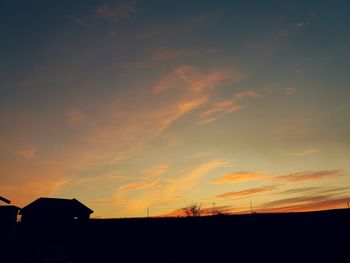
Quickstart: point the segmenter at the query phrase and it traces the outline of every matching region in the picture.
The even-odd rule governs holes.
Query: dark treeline
[[[350,208],[320,212],[276,214],[261,214],[222,216],[179,218],[112,219],[97,219],[84,222],[75,222],[64,225],[57,223],[53,224],[25,224],[17,223],[16,230],[12,239],[2,246],[2,262],[16,263],[21,262],[29,263],[54,262],[168,262],[349,262]]]

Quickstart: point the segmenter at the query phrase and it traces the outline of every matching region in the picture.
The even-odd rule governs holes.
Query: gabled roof
[[[49,208],[53,210],[55,209],[60,210],[64,210],[77,211],[91,214],[94,211],[89,208],[74,198],[73,199],[51,198],[41,197],[36,200],[21,209],[20,214],[28,210],[39,208]]]

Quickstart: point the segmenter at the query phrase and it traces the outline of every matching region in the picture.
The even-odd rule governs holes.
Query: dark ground
[[[0,263],[13,263],[69,262],[73,263],[104,262],[350,262],[350,209],[341,209],[318,212],[275,214],[262,214],[184,218],[109,219],[98,219],[83,223],[77,223],[65,226],[55,225],[35,225],[27,226],[18,222],[16,232],[12,240],[2,245]]]

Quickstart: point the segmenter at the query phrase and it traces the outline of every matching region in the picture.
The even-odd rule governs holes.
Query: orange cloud
[[[33,148],[31,149],[27,149],[16,151],[16,155],[27,159],[30,159],[35,157],[38,149],[37,148]]]
[[[264,173],[260,173],[244,172],[233,172],[235,173],[230,173],[226,174],[221,177],[217,179],[212,183],[216,184],[220,184],[237,183],[244,181],[251,181],[260,180],[265,178],[268,176]]]
[[[316,196],[309,198],[304,198],[304,200],[300,203],[295,204],[283,205],[276,207],[264,207],[258,210],[261,212],[276,213],[283,212],[299,212],[312,211],[325,210],[341,208],[348,208],[347,205],[350,201],[350,197],[347,196],[343,197],[338,197]],[[266,206],[270,204],[265,204]]]
[[[224,100],[212,104],[210,108],[200,114],[201,120],[196,123],[201,124],[205,124],[213,121],[219,118],[224,115],[240,110],[242,106],[237,104],[233,101],[229,100]]]
[[[241,191],[231,192],[216,196],[219,198],[229,199],[232,198],[242,197],[254,195],[259,193],[271,191],[276,189],[278,187],[275,185],[271,185],[273,186],[267,186],[255,188],[246,189]]]
[[[169,168],[169,165],[167,164],[161,164],[152,167],[142,172],[142,178],[147,179],[152,178],[156,178],[160,176],[166,172]]]
[[[282,180],[290,182],[297,182],[301,181],[314,180],[321,179],[329,177],[339,176],[339,171],[335,170],[331,170],[327,171],[318,171],[302,172],[285,175],[280,176],[276,176],[274,177],[275,179]]]
[[[243,181],[266,180],[282,180],[292,182],[297,182],[302,181],[322,179],[328,177],[340,176],[339,171],[335,170],[327,170],[323,171],[309,171],[293,173],[285,175],[281,175],[275,176],[274,175],[260,172],[235,172],[226,174],[219,178],[214,181],[213,184],[221,184],[238,183]]]
[[[286,198],[272,201],[265,203],[262,206],[263,211],[279,211],[283,212],[298,211],[307,211],[325,209],[329,209],[342,207],[346,207],[347,202],[350,202],[350,197],[346,194],[349,187],[330,188],[326,189],[319,187],[305,187],[307,188],[293,189],[283,192],[287,194],[292,193],[292,194],[305,192],[310,194],[290,198]]]
[[[231,84],[237,83],[245,78],[245,75],[235,70],[216,70],[209,72],[201,72],[195,68],[189,65],[185,65],[176,68],[171,72],[161,79],[153,88],[154,93],[158,94],[172,89],[183,89],[195,93],[201,93],[210,91],[216,88],[225,81]]]
[[[242,91],[235,94],[231,99],[227,99],[216,102],[211,103],[211,104],[208,109],[200,114],[201,121],[200,119],[197,123],[198,124],[206,124],[214,121],[227,115],[228,114],[235,112],[239,110],[243,107],[239,102],[241,100],[248,97],[253,98],[259,98],[263,96],[265,92],[260,92],[254,91],[250,90],[252,91]]]
[[[119,187],[118,190],[121,191],[131,191],[147,189],[153,188],[155,186],[160,182],[161,178],[159,178],[151,182],[136,182],[125,184]]]
[[[183,176],[178,177],[174,180],[162,180],[160,183],[160,178],[150,182],[140,182],[127,184],[118,189],[114,198],[114,205],[121,206],[126,210],[130,212],[141,211],[148,207],[168,205],[180,201],[179,196],[183,199],[193,188],[197,187],[204,176],[211,171],[219,167],[227,166],[228,162],[219,160],[212,160],[198,166],[187,174]],[[124,195],[128,192],[122,190],[129,190],[139,189],[141,186],[143,190],[144,188],[149,190],[137,196],[133,195]]]
[[[309,154],[316,153],[320,152],[321,150],[318,148],[307,148],[299,152],[295,152],[287,153],[288,155],[297,157],[301,157]]]

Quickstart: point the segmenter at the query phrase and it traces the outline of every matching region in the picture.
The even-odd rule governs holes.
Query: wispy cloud
[[[30,159],[34,158],[35,157],[38,150],[37,148],[33,148],[29,149],[25,149],[16,151],[16,155],[23,158]]]
[[[220,86],[227,84],[233,85],[243,80],[246,76],[238,71],[233,69],[223,70],[215,70],[203,72],[192,66],[185,65],[176,68],[162,78],[160,80],[153,88],[153,92],[159,96],[164,93],[171,91],[176,92],[176,96],[182,97],[187,99],[179,99],[177,103],[178,113],[173,116],[176,119],[185,113],[201,107],[200,119],[196,124],[204,124],[215,120],[224,115],[231,113],[240,109],[242,105],[238,105],[237,102],[247,97],[259,97],[263,94],[253,91],[241,91],[232,96],[232,99],[224,100],[214,100],[220,93]]]
[[[140,181],[142,182],[136,182],[125,184],[119,187],[118,190],[121,191],[131,191],[147,189],[153,188],[155,186],[160,182],[161,178],[159,178],[150,182],[146,181],[147,182]]]
[[[286,195],[293,194],[308,193],[314,195],[322,195],[327,194],[342,193],[350,188],[348,187],[338,187],[334,188],[316,187],[303,187],[299,188],[290,189],[277,193],[279,194]]]
[[[328,200],[334,195],[314,195],[310,196],[301,196],[289,198],[282,199],[268,202],[263,205],[265,207],[273,207],[280,206],[288,204],[294,204],[294,205],[298,203],[306,203],[304,202],[311,203],[319,202],[323,201]]]
[[[241,91],[235,94],[231,99],[227,99],[216,102],[211,103],[208,107],[204,112],[200,113],[200,120],[196,123],[199,124],[206,124],[214,121],[227,115],[228,114],[235,112],[239,110],[243,107],[241,103],[242,100],[246,98],[258,98],[262,97],[265,93],[266,91],[265,90],[260,92],[251,90],[247,91]]]
[[[281,194],[286,195],[292,194],[296,194],[308,192],[311,192],[322,189],[321,187],[300,187],[302,188],[287,189],[289,190],[282,191],[277,194]]]
[[[237,104],[232,100],[221,100],[223,101],[216,102],[211,105],[210,108],[200,114],[200,116],[201,120],[197,121],[197,124],[206,124],[214,121],[230,113],[236,112],[242,108],[242,106]]]
[[[191,171],[183,176],[179,176],[172,180],[170,179],[160,181],[160,178],[150,182],[143,181],[124,185],[119,188],[114,199],[114,204],[120,206],[129,211],[139,211],[144,209],[148,206],[153,206],[168,205],[179,201],[179,196],[183,199],[192,189],[199,185],[204,176],[214,169],[228,165],[227,161],[217,160],[213,160],[201,164]],[[125,196],[123,192],[139,189],[148,189],[148,191],[143,194],[138,196],[132,195]]]
[[[164,92],[168,90],[177,89],[184,89],[196,93],[201,93],[209,91],[217,88],[220,83],[221,85],[223,81],[238,82],[242,79],[242,75],[239,72],[231,70],[215,70],[208,72],[201,72],[193,66],[188,65],[184,65],[176,68],[171,72],[165,76],[153,87],[153,91],[157,94]]]
[[[154,187],[160,182],[162,178],[161,176],[165,173],[166,173],[169,168],[169,164],[160,164],[149,168],[141,172],[141,176],[137,178],[140,180],[136,182],[133,182],[121,185],[118,189],[118,191],[132,191],[139,190],[150,189]]]
[[[324,210],[340,208],[347,208],[347,205],[350,201],[350,197],[348,196],[341,197],[321,196],[314,196],[310,198],[304,198],[304,201],[301,201],[295,204],[290,200],[289,201],[281,202],[279,206],[274,207],[268,206],[272,204],[265,203],[262,207],[258,209],[260,213],[261,212],[294,212],[311,211]]]
[[[296,28],[303,28],[308,25],[308,22],[302,21],[301,21],[296,24]]]
[[[310,171],[294,173],[286,175],[279,176],[275,176],[274,178],[280,180],[282,180],[290,182],[298,182],[302,181],[315,180],[332,177],[339,176],[341,176],[340,175],[339,171],[335,170],[327,170],[325,171]]]
[[[275,175],[262,172],[236,172],[228,173],[213,181],[213,184],[227,184],[238,183],[248,181],[281,181],[296,182],[312,180],[317,180],[327,178],[332,178],[340,175],[339,170],[325,170],[323,171],[307,171],[299,172],[283,175]],[[304,190],[309,189],[308,187]],[[302,191],[302,189],[299,190]]]
[[[284,88],[283,92],[285,95],[289,95],[294,94],[297,90],[297,88],[292,86]]]
[[[217,196],[217,198],[226,199],[236,198],[249,196],[265,192],[273,191],[273,190],[277,189],[277,186],[275,185],[269,185],[271,186],[266,186],[254,188],[251,188],[239,191],[225,193]]]
[[[244,181],[251,181],[260,180],[265,178],[268,176],[264,173],[244,172],[235,172],[231,173],[228,173],[217,179],[212,183],[217,184],[225,184],[238,183]]]
[[[299,152],[291,152],[286,154],[288,155],[296,157],[301,157],[309,154],[316,153],[320,152],[322,150],[318,148],[305,148],[305,149]]]
[[[146,179],[155,178],[159,177],[160,176],[166,172],[169,168],[170,166],[167,164],[161,164],[152,167],[142,172],[142,178]]]
[[[136,13],[136,8],[134,4],[126,2],[123,3],[118,5],[116,5],[102,4],[96,8],[96,15],[99,17],[107,19],[126,19],[130,17],[133,13]]]

